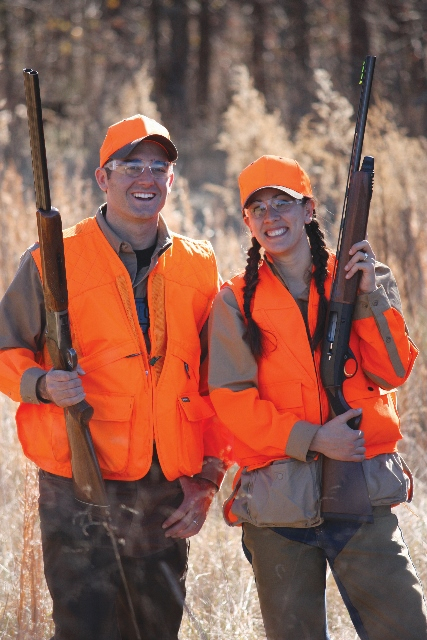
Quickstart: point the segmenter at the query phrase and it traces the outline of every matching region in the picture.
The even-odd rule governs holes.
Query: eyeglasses
[[[285,200],[280,197],[276,196],[264,202],[255,202],[245,209],[249,215],[256,219],[259,219],[264,217],[267,211],[267,205],[271,206],[273,210],[279,213],[282,213],[289,209],[292,205],[299,204],[303,204],[303,199],[299,199]]]
[[[112,160],[104,165],[104,167],[114,171],[116,171],[129,177],[135,178],[142,174],[147,167],[148,167],[153,177],[157,177],[168,176],[170,173],[170,169],[174,164],[171,162],[158,160],[152,161],[135,160],[131,161]]]

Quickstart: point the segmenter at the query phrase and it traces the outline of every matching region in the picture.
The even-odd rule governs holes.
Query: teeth
[[[134,193],[133,196],[139,199],[150,200],[155,197],[155,194],[151,193]]]
[[[266,235],[270,237],[273,237],[282,235],[287,232],[285,228],[281,228],[279,229],[271,230],[266,232]]]

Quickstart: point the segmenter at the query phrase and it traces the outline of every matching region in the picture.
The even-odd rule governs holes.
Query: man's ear
[[[172,188],[172,187],[174,180],[174,173],[171,173],[169,177],[168,178],[168,194],[169,194]]]
[[[106,192],[108,188],[108,179],[106,170],[104,168],[98,167],[95,171],[95,175],[98,185],[102,191]]]

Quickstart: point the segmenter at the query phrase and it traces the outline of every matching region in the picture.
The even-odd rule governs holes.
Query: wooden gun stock
[[[31,69],[23,69],[36,197],[38,231],[41,257],[43,288],[46,313],[46,344],[55,369],[73,371],[77,366],[77,355],[72,345],[68,311],[68,297],[61,216],[58,210],[51,206],[38,77],[37,72]],[[89,422],[93,414],[93,409],[85,400],[64,410],[67,434],[71,451],[71,460],[75,497],[84,503],[102,508],[107,515],[108,503],[103,480],[90,432]]]

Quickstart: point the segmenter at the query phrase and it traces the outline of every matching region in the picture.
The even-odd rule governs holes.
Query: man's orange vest
[[[150,334],[152,349],[148,356],[143,335],[139,325],[130,277],[118,255],[113,251],[94,218],[88,218],[64,233],[70,320],[73,344],[79,356],[79,362],[86,374],[83,381],[87,401],[95,408],[90,427],[103,475],[109,479],[134,480],[143,477],[150,467],[154,440],[165,476],[171,480],[183,475],[192,475],[200,471],[204,455],[218,455],[208,440],[214,412],[206,400],[199,395],[200,332],[209,314],[212,302],[218,288],[218,273],[212,248],[208,242],[191,240],[174,234],[172,245],[160,257],[157,265],[148,277],[148,303],[150,311]],[[46,471],[71,478],[70,454],[62,409],[52,404],[36,404],[22,403],[17,412],[18,433],[25,455]],[[46,347],[37,362],[46,370],[51,366]],[[40,272],[40,251],[36,248],[32,254]]]
[[[235,393],[225,388],[214,389],[210,395],[220,418],[227,427],[232,419],[235,438],[233,446],[235,457],[241,467],[247,466],[251,469],[263,466],[275,459],[259,452],[256,441],[245,443],[245,430],[255,409],[257,399],[270,401],[283,419],[283,427],[290,431],[297,420],[304,420],[316,424],[323,424],[330,418],[328,400],[320,379],[320,347],[312,354],[303,317],[294,299],[264,262],[259,269],[259,280],[252,302],[252,316],[264,333],[267,348],[265,356],[258,359],[258,386]],[[353,408],[363,408],[361,428],[364,432],[367,457],[394,452],[401,435],[395,401],[395,391],[385,391],[363,373],[362,343],[358,333],[358,324],[365,323],[365,331],[378,351],[382,339],[376,327],[374,317],[354,321],[350,338],[350,347],[359,365],[355,375],[344,382],[344,394],[347,401]],[[404,376],[400,379],[396,375],[392,384],[402,384],[411,371],[418,350],[404,337],[404,320],[396,310],[389,309],[386,313],[390,323],[401,328],[396,333],[396,338],[403,345],[402,352],[407,352]],[[319,296],[312,278],[309,300],[308,319],[311,336],[316,326]],[[238,275],[225,284],[233,290],[243,316],[243,275]],[[326,295],[329,299],[334,258],[332,256],[328,267],[329,275],[325,284]],[[263,409],[258,407],[259,415],[265,415],[265,420],[271,419],[271,408],[266,404]],[[376,370],[372,372],[379,376],[386,364],[376,357]]]

